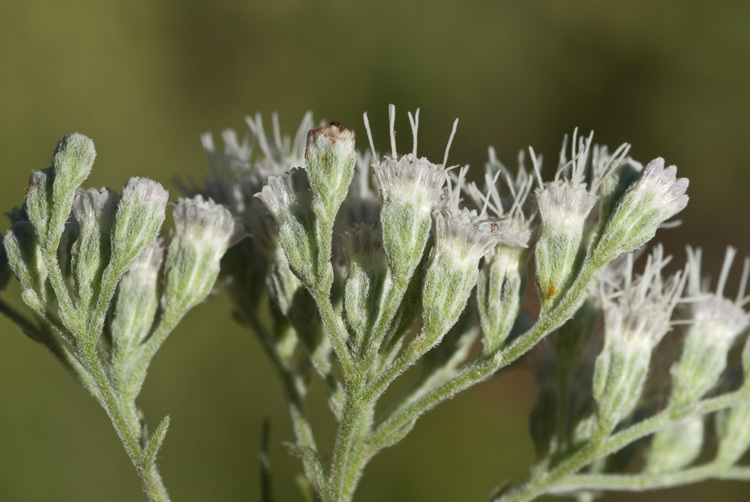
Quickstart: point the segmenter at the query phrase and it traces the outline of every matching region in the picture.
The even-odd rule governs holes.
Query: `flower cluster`
[[[408,115],[412,133],[411,152],[399,155],[396,140],[396,111],[389,107],[389,153],[379,156],[366,113],[367,152],[357,151],[355,132],[336,122],[317,125],[307,113],[294,136],[283,136],[275,115],[272,135],[266,135],[260,115],[247,119],[248,133],[223,132],[224,149],[218,150],[210,133],[201,138],[211,167],[206,182],[173,205],[174,232],[160,236],[169,194],[158,182],[133,177],[121,192],[80,188],[96,156],[90,139],[76,133],[60,142],[51,168],[33,172],[25,205],[11,214],[12,226],[0,239],[0,292],[13,274],[34,317],[27,319],[0,299],[0,309],[34,340],[45,345],[83,384],[106,410],[152,501],[168,500],[155,460],[168,426],[167,418],[150,434],[135,402],[154,354],[185,313],[208,297],[218,276],[233,301],[235,318],[254,332],[279,377],[288,404],[295,440],[289,450],[301,460],[309,500],[351,501],[364,468],[376,453],[401,441],[423,413],[530,354],[539,382],[538,402],[530,421],[539,459],[527,483],[506,487],[492,496],[492,501],[523,501],[554,493],[586,497],[604,489],[666,486],[718,476],[750,478],[737,462],[750,447],[750,343],[742,350],[740,371],[730,355],[749,327],[746,291],[750,261],[745,261],[738,294],[731,300],[724,296],[736,250],[729,248],[715,288],[701,274],[701,250],[689,248],[686,268],[667,275],[672,259],[654,245],[642,266],[637,259],[657,230],[686,206],[688,182],[658,158],[644,165],[629,157],[627,143],[612,151],[575,131],[563,144],[552,179],[542,177],[542,157],[531,148],[519,154],[516,173],[501,164],[492,148],[480,182],[471,181],[470,169],[447,164],[457,120],[440,163],[418,156],[419,111]],[[306,408],[314,377],[321,379],[337,430],[331,450],[322,449]],[[717,454],[709,465],[692,466],[703,450],[708,413],[716,412]],[[651,437],[637,453],[633,445],[646,435]],[[729,374],[744,375],[731,385]]]

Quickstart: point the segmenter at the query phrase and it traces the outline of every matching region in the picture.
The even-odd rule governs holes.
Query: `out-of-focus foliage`
[[[474,1],[441,4],[425,0],[364,2],[286,0],[250,2],[181,0],[143,2],[71,0],[64,2],[6,2],[0,9],[0,199],[4,208],[21,203],[29,171],[46,167],[55,140],[77,130],[95,139],[100,162],[89,184],[121,187],[129,176],[145,175],[169,185],[175,175],[200,177],[205,170],[199,132],[236,126],[244,113],[279,111],[282,123],[292,127],[307,109],[355,129],[362,144],[361,110],[382,110],[389,101],[406,110],[421,107],[424,120],[419,151],[439,159],[454,116],[461,118],[451,160],[483,164],[488,144],[495,146],[501,159],[512,166],[516,151],[530,143],[554,159],[561,135],[576,126],[595,130],[598,143],[632,143],[634,158],[664,157],[691,180],[691,204],[683,215],[687,225],[660,235],[670,253],[686,242],[702,245],[707,259],[720,258],[726,243],[738,246],[740,255],[750,252],[746,198],[750,157],[746,146],[750,125],[750,4],[740,2],[616,1],[612,2]],[[278,500],[295,500],[296,488],[289,483],[299,466],[278,444],[292,436],[280,392],[254,338],[231,322],[225,298],[212,298],[212,309],[198,307],[172,337],[153,364],[142,401],[150,416],[172,415],[171,429],[160,460],[174,500],[248,500],[258,492],[256,458],[263,416],[272,419],[271,457]],[[104,415],[67,374],[4,320],[0,322],[0,499],[16,501],[139,500],[138,482]],[[536,393],[530,375],[516,370],[453,400],[426,417],[404,443],[376,458],[361,484],[359,501],[389,500],[396,485],[413,500],[484,500],[496,481],[506,474],[522,477],[532,454],[526,421]],[[676,500],[746,500],[748,487],[737,484],[707,484],[668,493]],[[375,130],[386,131],[385,115],[371,113]],[[457,468],[462,483],[451,483]],[[628,496],[610,495],[605,500],[621,500]],[[458,420],[466,434],[453,431]],[[312,410],[323,419],[326,409]]]

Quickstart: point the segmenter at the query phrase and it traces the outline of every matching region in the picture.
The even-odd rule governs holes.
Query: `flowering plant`
[[[60,142],[51,168],[33,173],[25,205],[11,214],[12,225],[0,247],[0,291],[11,273],[19,280],[30,315],[23,315],[0,297],[0,309],[32,339],[45,345],[106,410],[152,501],[169,500],[155,462],[170,420],[164,419],[151,434],[135,401],[155,352],[187,311],[205,299],[219,276],[231,298],[237,319],[255,333],[277,372],[287,401],[295,437],[289,451],[300,459],[304,473],[303,493],[307,500],[350,501],[368,462],[380,451],[403,440],[423,413],[531,353],[539,381],[538,401],[529,421],[538,456],[527,482],[501,485],[490,497],[498,501],[526,501],[548,493],[588,498],[605,490],[643,490],[715,478],[749,479],[750,469],[737,464],[749,445],[750,349],[746,343],[738,365],[728,363],[730,351],[748,330],[745,290],[750,264],[746,259],[736,299],[723,297],[735,251],[730,247],[714,291],[701,275],[701,250],[689,248],[686,268],[664,278],[670,258],[655,245],[640,273],[634,273],[636,259],[661,226],[686,207],[688,182],[658,158],[644,166],[629,157],[627,144],[611,152],[574,133],[569,149],[565,141],[552,181],[543,181],[541,158],[530,148],[531,170],[521,154],[515,175],[498,162],[492,149],[482,184],[467,181],[468,169],[447,166],[455,124],[441,164],[417,156],[419,113],[409,114],[413,136],[411,153],[397,154],[394,107],[390,107],[390,153],[379,156],[365,115],[370,150],[358,153],[353,132],[336,123],[316,127],[308,113],[294,138],[282,136],[275,118],[273,137],[267,138],[260,117],[248,118],[249,131],[241,141],[235,131],[224,131],[224,149],[217,149],[210,133],[202,138],[211,169],[204,186],[191,186],[174,207],[175,230],[171,236],[160,236],[168,194],[157,182],[133,177],[119,197],[114,191],[79,189],[94,162],[91,140],[75,133]],[[331,450],[320,448],[307,412],[307,392],[314,377],[322,379],[337,432]],[[680,347],[668,374],[659,374],[652,355],[664,348],[660,341],[678,324]],[[709,415],[714,415],[720,447],[712,460],[695,465],[704,445]],[[381,397],[411,367],[420,368],[405,391],[384,410]],[[267,457],[263,456],[263,500],[272,500]],[[539,301],[535,317],[521,307],[530,295]]]

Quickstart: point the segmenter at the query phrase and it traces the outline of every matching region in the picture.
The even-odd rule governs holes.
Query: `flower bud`
[[[57,199],[58,194],[74,192],[88,176],[91,171],[96,155],[93,140],[79,133],[74,133],[63,138],[58,145],[53,160],[55,179],[54,195]]]
[[[726,368],[728,352],[737,337],[747,329],[749,317],[742,307],[744,291],[740,291],[736,301],[732,301],[723,297],[723,291],[736,250],[732,248],[727,249],[716,293],[706,291],[707,282],[701,276],[700,264],[701,258],[701,250],[688,248],[688,294],[694,300],[688,304],[689,327],[687,327],[680,359],[672,368],[672,387],[671,404],[675,406],[687,404],[700,398],[715,385]],[[743,273],[743,285],[747,282],[748,268]]]
[[[638,248],[652,238],[661,224],[681,211],[687,205],[688,197],[685,193],[689,183],[686,178],[676,179],[676,166],[665,167],[663,158],[657,158],[649,163],[642,172],[638,180],[629,187],[621,197],[604,228],[603,233],[596,246],[604,261],[608,261],[620,254]]]
[[[332,223],[340,206],[346,197],[354,172],[356,161],[356,154],[354,148],[355,141],[353,131],[343,128],[338,123],[334,122],[329,125],[308,131],[305,158],[308,177],[313,196],[322,206],[316,210],[317,216]],[[330,240],[331,235],[320,237]]]
[[[704,421],[702,416],[691,416],[677,422],[671,423],[653,435],[647,454],[644,472],[651,474],[660,474],[678,471],[692,463],[699,455],[703,446],[704,438]]]
[[[435,343],[453,326],[464,309],[472,290],[477,282],[479,262],[502,238],[496,223],[479,220],[475,211],[450,209],[435,214],[435,244],[432,250],[425,275],[422,298],[423,310],[423,332],[427,339],[428,345]]]
[[[21,284],[23,298],[31,308],[37,311],[42,311],[44,303],[50,293],[47,281],[48,273],[37,238],[31,223],[27,220],[13,218],[15,220],[3,239],[4,248],[7,255],[8,265]]]
[[[520,225],[521,219],[511,218],[497,223],[499,235],[503,235],[508,242],[501,242],[486,255],[479,276],[477,286],[477,299],[483,335],[484,355],[489,356],[501,347],[509,334],[520,310],[526,287],[528,252],[528,243],[531,233],[527,226]]]
[[[750,402],[744,402],[733,407],[719,411],[716,416],[716,430],[719,441],[719,446],[715,461],[717,464],[729,467],[737,463],[750,448]]]
[[[124,273],[130,266],[134,259],[150,245],[157,235],[165,217],[165,211],[168,200],[168,192],[158,183],[146,178],[135,177],[130,179],[124,188],[122,196],[117,209],[115,222],[111,237],[111,262],[117,275]]]
[[[570,282],[583,250],[581,245],[583,239],[586,220],[597,199],[595,195],[588,193],[585,184],[575,179],[559,180],[545,184],[537,190],[536,196],[541,217],[541,230],[535,249],[536,276],[538,292],[544,305],[554,300],[557,294],[565,289]]]
[[[430,234],[431,221],[430,214],[438,201],[447,178],[445,166],[457,123],[455,122],[448,143],[442,165],[437,165],[417,156],[419,117],[419,109],[414,116],[409,114],[412,130],[413,146],[412,153],[399,157],[396,149],[395,106],[389,105],[391,154],[372,165],[378,183],[380,195],[380,218],[384,247],[388,260],[390,271],[397,288],[404,290],[421,260]],[[374,146],[367,113],[364,117],[373,158],[378,158]]]
[[[684,276],[679,273],[664,281],[660,272],[669,260],[663,258],[662,247],[657,247],[649,258],[642,275],[632,279],[632,258],[624,271],[620,286],[616,286],[602,299],[604,314],[604,346],[595,363],[593,395],[597,403],[600,427],[609,432],[624,418],[634,410],[640,398],[650,364],[652,350],[669,330],[671,315],[684,286]]]
[[[115,191],[104,188],[100,189],[78,190],[73,203],[73,214],[78,224],[79,234],[71,249],[71,270],[73,277],[73,282],[78,301],[77,307],[83,311],[88,311],[93,297],[100,281],[102,272],[110,257],[110,234],[114,221],[119,198]]]
[[[271,176],[260,192],[256,194],[272,215],[278,227],[279,239],[290,266],[302,281],[309,285],[313,284],[317,275],[317,262],[318,248],[317,243],[312,237],[314,230],[314,219],[311,213],[311,194],[306,172],[302,169],[296,168],[280,176]]]
[[[158,307],[161,285],[160,273],[164,255],[164,244],[162,239],[157,238],[137,257],[129,269],[122,277],[118,285],[110,329],[113,351],[113,370],[116,384],[120,386],[125,385],[131,365],[135,363],[132,356],[137,347],[149,336]]]
[[[388,270],[387,259],[383,248],[380,230],[373,224],[359,226],[346,235],[345,244],[348,258],[347,275],[344,290],[344,312],[347,325],[357,341],[357,346],[361,346],[365,339],[372,331],[375,325],[380,308],[381,298],[387,282]]]
[[[497,219],[498,233],[502,238],[495,248],[487,254],[481,267],[477,285],[477,302],[483,336],[484,356],[492,355],[501,347],[509,335],[518,315],[526,288],[529,245],[532,235],[532,217],[524,210],[534,182],[524,165],[524,153],[520,153],[518,173],[515,179],[511,178],[506,168],[497,160],[494,149],[489,149],[489,161],[485,166],[485,185],[482,191],[474,182],[467,185],[468,194],[482,214],[488,213]],[[507,185],[509,194],[501,196],[499,179]]]
[[[623,194],[637,181],[643,169],[643,165],[629,157],[625,157],[621,162],[617,163],[608,175],[604,177],[597,191],[599,199],[599,220],[602,225],[606,225]]]
[[[90,173],[96,154],[93,143],[90,139],[83,135],[76,133],[61,139],[54,154],[51,168],[32,173],[27,194],[28,215],[36,230],[43,248],[56,250],[66,222],[69,216],[74,197],[77,189]]]
[[[180,199],[174,208],[175,233],[169,246],[165,265],[166,277],[163,303],[166,315],[181,316],[204,299],[210,292],[219,273],[221,258],[229,247],[236,243],[241,234],[231,214],[226,208],[198,195],[190,199]]]
[[[384,246],[387,255],[390,268],[396,281],[407,283],[421,259],[429,236],[431,223],[430,215],[433,203],[439,194],[446,180],[446,173],[443,167],[431,163],[424,158],[418,158],[410,153],[398,159],[387,158],[374,166],[380,189],[381,222]]]

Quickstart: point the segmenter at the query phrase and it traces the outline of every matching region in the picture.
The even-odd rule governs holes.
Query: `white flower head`
[[[535,155],[534,151],[530,148],[531,157],[538,183],[538,187],[535,192],[543,227],[551,231],[575,234],[582,234],[585,221],[597,200],[594,190],[589,191],[585,182],[585,177],[590,155],[593,132],[586,138],[577,138],[577,129],[573,136],[572,149],[572,157],[569,162],[566,157],[567,137],[564,141],[560,156],[560,161],[553,181],[544,183],[542,179],[540,158]]]
[[[249,130],[240,141],[235,130],[227,129],[222,132],[224,151],[216,149],[211,133],[203,133],[202,138],[203,146],[210,165],[211,171],[207,180],[209,185],[217,181],[227,180],[248,187],[242,191],[250,196],[256,193],[270,176],[278,176],[297,166],[303,166],[305,162],[305,150],[308,131],[315,126],[311,112],[306,112],[293,138],[287,135],[282,135],[277,114],[272,115],[273,134],[269,137],[266,133],[261,115],[257,114],[253,117],[247,116],[246,120]]]
[[[473,182],[466,184],[466,192],[480,211],[480,215],[488,215],[492,218],[496,218],[500,231],[504,235],[503,244],[512,247],[527,248],[532,235],[532,222],[535,215],[527,204],[535,179],[526,169],[524,163],[525,154],[522,150],[518,157],[519,165],[518,170],[515,178],[511,177],[509,170],[498,161],[494,149],[489,148],[489,162],[485,164],[484,190],[480,189],[477,184]],[[501,188],[503,182],[507,187],[508,195],[502,195]]]
[[[220,258],[228,248],[235,244],[243,235],[229,210],[210,199],[204,199],[200,194],[192,198],[180,198],[176,204],[173,214],[175,225],[176,237],[181,239],[202,250],[210,252]]]
[[[386,204],[392,201],[402,205],[408,205],[415,208],[421,212],[427,214],[431,211],[433,202],[439,195],[447,177],[445,164],[455,130],[456,123],[447,146],[443,164],[435,164],[423,157],[417,157],[417,138],[419,122],[419,110],[413,115],[409,113],[413,136],[413,148],[411,153],[399,156],[396,149],[395,112],[395,106],[389,105],[391,154],[384,156],[382,160],[373,164],[380,191],[381,203]],[[373,157],[377,157],[366,112],[364,118]]]
[[[476,267],[481,259],[499,243],[504,239],[497,222],[482,219],[475,211],[464,208],[459,210],[455,208],[435,213],[435,246],[436,252],[451,257],[455,263],[461,267]]]
[[[676,166],[664,167],[664,159],[658,158],[649,163],[640,174],[639,178],[626,189],[614,207],[597,245],[610,260],[618,254],[630,251],[642,245],[652,238],[659,227],[666,221],[682,210],[689,200],[686,192],[689,182],[686,178],[676,178]]]
[[[629,255],[627,263],[622,270],[622,274],[618,281],[604,286],[602,302],[604,311],[606,343],[621,346],[639,347],[648,352],[655,347],[666,333],[670,330],[672,313],[681,296],[685,283],[685,273],[679,272],[666,279],[662,278],[662,270],[671,260],[671,256],[664,257],[662,248],[659,244],[652,252],[641,275],[633,277],[632,273],[633,265],[632,255]]]
[[[688,248],[688,276],[687,293],[691,301],[688,304],[689,317],[692,322],[689,329],[696,329],[701,331],[701,335],[710,337],[717,344],[730,345],[748,326],[748,314],[743,307],[750,299],[744,295],[750,269],[750,259],[745,260],[738,293],[734,300],[729,299],[724,296],[724,290],[737,249],[731,247],[727,248],[722,268],[715,291],[710,291],[708,278],[701,277],[701,248]]]
[[[667,220],[684,209],[689,201],[686,191],[690,181],[686,178],[676,178],[677,167],[673,165],[665,168],[665,162],[663,158],[657,158],[648,163],[644,170],[641,178],[637,181],[632,190],[633,194],[638,194],[645,204],[651,202],[653,208],[661,213],[662,222]]]
[[[305,166],[305,150],[308,131],[315,126],[311,112],[307,112],[304,116],[294,136],[282,135],[277,114],[272,115],[272,134],[267,136],[260,113],[246,119],[248,132],[240,139],[236,131],[227,129],[222,132],[224,149],[217,148],[212,133],[204,133],[201,138],[210,169],[203,186],[199,187],[194,184],[183,184],[182,189],[188,195],[200,194],[210,198],[228,208],[235,216],[240,217],[247,230],[253,235],[264,233],[265,219],[262,215],[265,211],[260,203],[254,199],[254,195],[261,190],[264,184],[271,176],[280,176],[295,167]]]
[[[268,179],[262,190],[255,195],[265,206],[279,224],[301,209],[308,208],[312,197],[309,182],[305,170],[301,168],[295,168],[279,176],[273,176]]]

